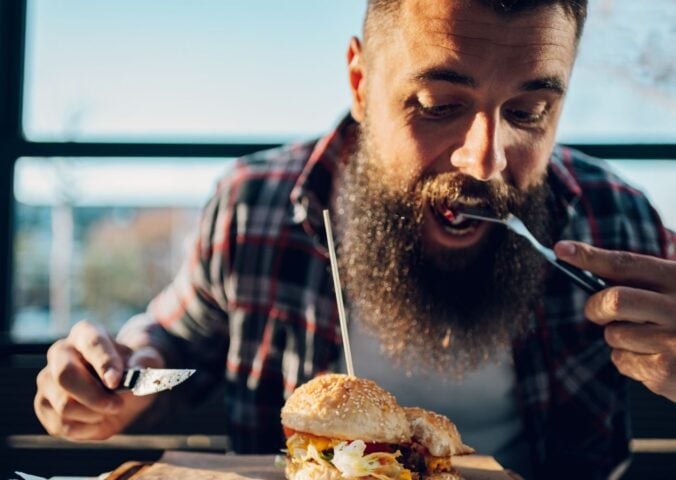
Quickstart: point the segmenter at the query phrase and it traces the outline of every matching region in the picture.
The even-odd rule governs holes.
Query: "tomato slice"
[[[387,443],[369,442],[365,442],[366,446],[365,450],[365,454],[368,454],[376,452],[383,452],[392,453],[396,452],[399,446]],[[312,438],[320,438],[324,439],[326,437],[321,437],[311,434],[303,432],[299,432],[291,428],[287,427],[283,427],[283,432],[287,440],[292,436],[297,433]]]

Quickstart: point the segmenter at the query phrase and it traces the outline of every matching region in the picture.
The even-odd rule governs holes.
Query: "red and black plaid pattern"
[[[171,365],[197,367],[192,389],[183,389],[196,399],[203,397],[212,387],[225,381],[225,399],[229,423],[226,428],[237,452],[275,452],[282,446],[279,413],[286,396],[296,387],[320,372],[336,368],[340,352],[340,334],[320,211],[328,204],[335,167],[352,144],[354,123],[348,118],[331,134],[319,141],[262,152],[239,159],[224,177],[204,210],[192,253],[171,285],[151,302],[147,314],[128,323],[123,335],[147,335],[166,355]],[[613,467],[628,456],[628,430],[625,382],[612,365],[601,329],[585,319],[582,311],[586,295],[555,271],[547,277],[544,298],[532,316],[532,332],[514,345],[514,361],[523,420],[540,478],[604,478]],[[604,163],[559,146],[552,155],[547,176],[557,197],[559,228],[554,237],[581,240],[604,248],[628,250],[666,257],[673,239],[643,195],[616,177]]]

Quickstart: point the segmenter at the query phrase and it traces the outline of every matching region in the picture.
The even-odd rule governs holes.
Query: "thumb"
[[[128,366],[131,368],[165,368],[165,362],[158,350],[150,346],[145,346],[133,352],[128,359]]]

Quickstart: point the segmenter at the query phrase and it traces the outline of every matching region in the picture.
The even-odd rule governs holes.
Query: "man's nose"
[[[464,140],[451,154],[451,164],[462,173],[481,181],[485,181],[495,178],[505,169],[507,164],[503,146],[501,142],[498,127],[498,121],[483,113],[477,113],[472,120],[466,132]]]

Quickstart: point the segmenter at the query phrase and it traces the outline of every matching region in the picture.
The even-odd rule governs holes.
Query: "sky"
[[[359,35],[365,2],[358,0],[249,0],[245,1],[121,0],[110,2],[98,0],[29,1],[26,127],[28,135],[37,139],[70,137],[93,139],[115,138],[170,141],[193,140],[217,141],[259,138],[284,140],[314,135],[331,127],[346,110],[349,100],[345,59],[350,35]]]

